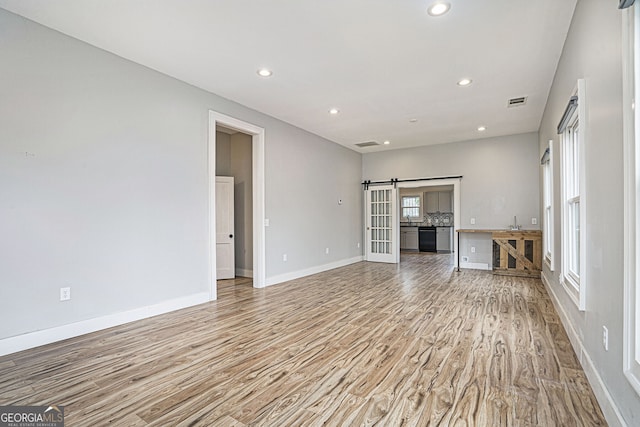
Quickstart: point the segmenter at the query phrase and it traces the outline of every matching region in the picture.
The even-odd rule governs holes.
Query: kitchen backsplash
[[[424,215],[424,219],[423,224],[429,225],[444,226],[448,226],[453,225],[453,213],[442,213],[429,213]]]
[[[453,226],[453,219],[454,215],[450,212],[445,213],[441,212],[436,213],[428,213],[423,216],[423,221],[422,223],[415,221],[410,222],[412,225],[427,226]],[[402,224],[404,225],[409,224],[403,220]]]

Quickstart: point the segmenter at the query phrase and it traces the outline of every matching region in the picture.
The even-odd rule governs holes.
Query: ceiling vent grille
[[[374,141],[367,141],[369,142],[365,142],[354,144],[357,146],[361,148],[373,146],[380,145],[378,142]]]
[[[528,97],[518,97],[516,98],[512,98],[508,100],[508,108],[516,107],[521,106],[526,104],[527,98]]]

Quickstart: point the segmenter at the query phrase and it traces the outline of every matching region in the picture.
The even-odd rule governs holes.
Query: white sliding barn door
[[[216,177],[216,264],[216,279],[229,279],[235,277],[235,256],[234,233],[234,177]]]
[[[366,219],[365,223],[366,243],[366,257],[367,261],[391,263],[399,263],[398,225],[395,223],[398,217],[397,190],[392,186],[377,186],[366,190]]]

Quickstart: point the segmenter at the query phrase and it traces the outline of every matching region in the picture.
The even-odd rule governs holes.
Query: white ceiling
[[[360,152],[369,152],[537,131],[577,0],[449,0],[452,9],[442,17],[430,17],[425,10],[435,0],[221,0],[0,0],[1,7],[101,48],[267,114]],[[391,140],[391,145],[361,149],[354,146],[355,142]],[[508,98],[528,96],[526,106],[507,108]],[[265,79],[255,73],[260,66],[273,69],[273,76]],[[460,87],[455,83],[464,76],[474,80],[470,87]],[[336,116],[327,113],[332,106],[341,110]],[[484,133],[476,130],[481,124],[488,128]]]

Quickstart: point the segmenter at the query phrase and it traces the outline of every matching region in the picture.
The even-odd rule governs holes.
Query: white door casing
[[[248,134],[252,136],[253,229],[253,287],[260,288],[264,287],[266,282],[265,248],[266,242],[265,223],[266,219],[265,192],[265,131],[262,127],[210,110],[209,115],[208,145],[209,207],[209,236],[208,240],[210,252],[209,284],[211,300],[217,300],[216,271],[216,266],[215,193],[216,138],[216,126],[221,125]]]
[[[216,177],[216,275],[217,279],[229,279],[235,277],[235,258],[234,229],[234,177]]]
[[[397,225],[397,219],[399,216],[399,209],[397,201],[397,191],[392,185],[387,186],[376,186],[366,190],[366,221],[365,225],[366,231],[366,260],[374,262],[399,263],[399,247],[398,236],[399,222]]]
[[[413,179],[403,182],[401,181],[397,183],[397,188],[412,188],[436,186],[451,185],[453,186],[453,195],[452,206],[454,217],[453,230],[453,238],[451,246],[453,253],[457,254],[459,250],[458,243],[458,234],[457,229],[461,228],[461,177],[455,177],[453,178],[432,178],[428,180],[423,180]],[[459,268],[459,257],[455,255],[455,266]]]

